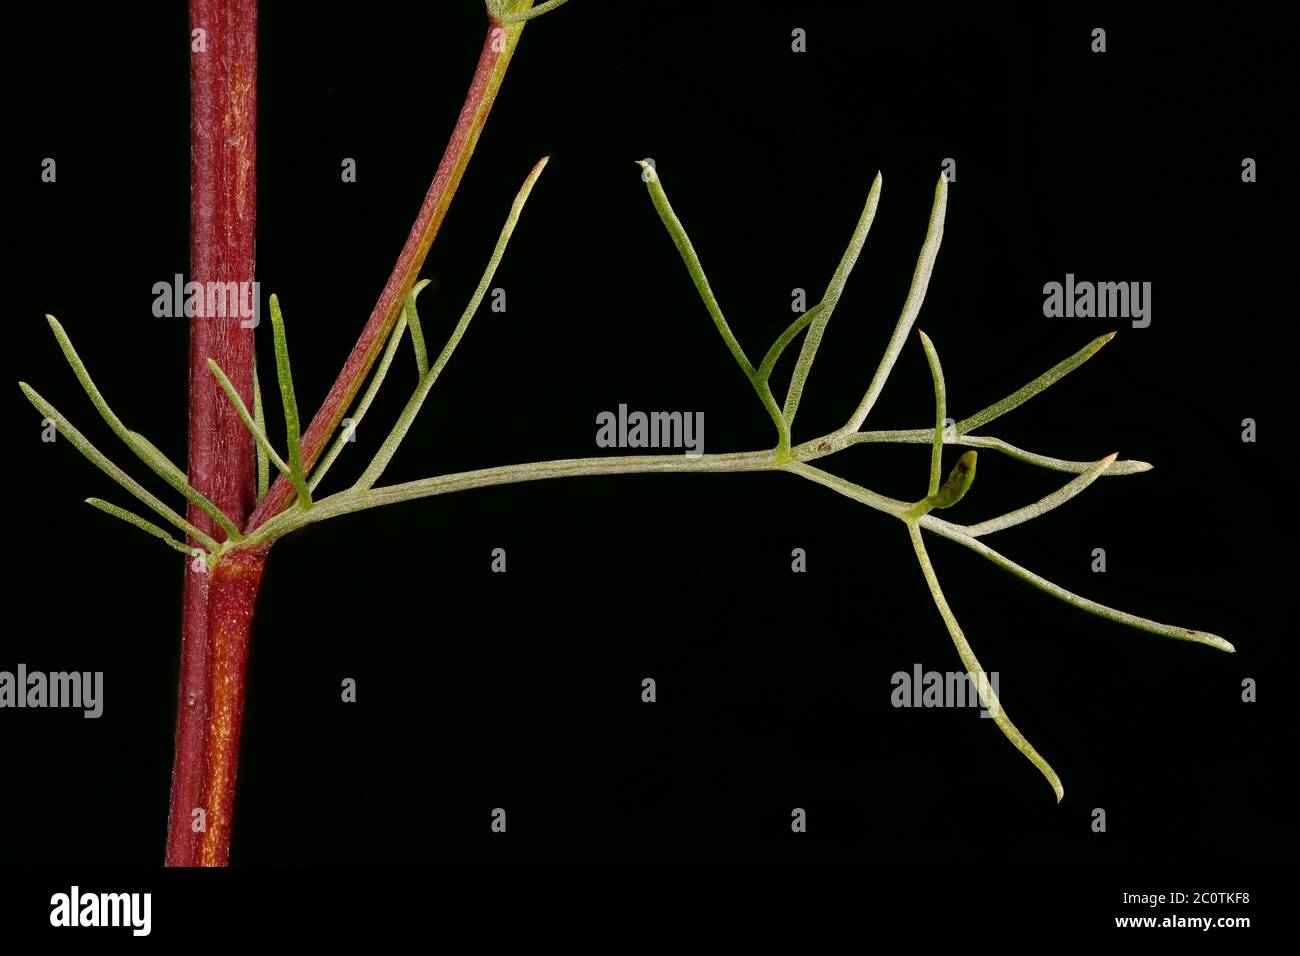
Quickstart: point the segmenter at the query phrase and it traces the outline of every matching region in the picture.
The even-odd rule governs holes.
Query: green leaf
[[[1054,458],[1021,449],[993,436],[955,435],[945,434],[945,444],[995,450],[1014,459],[1050,470],[1077,474],[1086,472],[1096,464],[1092,461],[1072,461]],[[930,429],[909,429],[905,430],[880,430],[833,436],[845,445],[865,443],[932,443],[934,432]],[[1108,478],[1147,472],[1153,467],[1150,463],[1137,460],[1120,460],[1113,463],[1104,473]],[[815,447],[816,441],[799,445],[800,450]]]
[[[999,728],[1012,743],[1042,774],[1053,788],[1058,804],[1063,798],[1064,792],[1061,780],[1049,763],[1036,750],[1006,715],[995,692],[990,685],[983,667],[979,662],[946,600],[927,552],[919,529],[915,524],[909,523],[908,530],[919,563],[935,604],[949,632],[964,667],[977,688],[981,701]]]
[[[429,367],[428,355],[416,305],[416,300],[420,292],[430,284],[431,280],[425,279],[416,283],[408,295],[403,311],[403,316],[407,321],[410,328],[417,366],[417,371],[420,378],[427,374]]]
[[[1235,651],[1234,646],[1222,637],[1206,632],[1167,625],[1112,608],[1073,593],[1017,564],[964,531],[961,527],[942,520],[928,514],[919,521],[921,527],[961,544],[1009,572],[1056,598],[1095,615],[1158,635],[1207,645],[1230,653]]]
[[[286,426],[290,473],[289,477],[298,495],[300,507],[311,507],[311,492],[306,485],[303,467],[299,415],[293,383],[284,324],[277,296],[272,294],[270,298],[270,306],[278,379]]]
[[[882,175],[878,173],[873,182],[862,213],[840,262],[832,277],[815,316],[811,321],[793,372],[783,408],[783,416],[788,427],[792,429],[807,377],[810,372],[826,326],[841,296],[845,284],[859,256],[875,217],[882,184]]]
[[[266,450],[260,442],[255,441],[256,453],[257,488],[257,497],[258,503],[264,498],[269,488],[269,460]],[[259,432],[265,435],[265,427],[264,408],[257,368],[255,351],[253,361],[254,421]]]
[[[127,428],[112,410],[95,384],[62,325],[53,315],[46,315],[47,321],[66,359],[91,402],[112,431],[150,469],[204,512],[225,531],[231,540],[239,540],[240,530],[214,503],[190,485],[184,472],[143,436]]]
[[[969,432],[998,418],[1032,398],[1084,363],[1115,336],[1113,332],[1099,337],[1031,382],[1015,392],[958,423],[957,428],[958,435]]]
[[[1045,514],[1075,497],[1106,471],[1117,458],[1116,452],[1095,463],[1086,471],[1069,482],[1061,488],[1032,504],[975,525],[963,527],[966,532],[974,538],[1021,524]]]
[[[25,382],[19,382],[20,388],[28,399],[46,419],[54,423],[58,431],[84,456],[131,494],[175,527],[183,531],[214,553],[220,550],[219,544],[156,497],[105,456],[70,423],[64,416]]]
[[[925,239],[919,254],[912,281],[902,312],[883,356],[863,398],[843,430],[852,433],[859,429],[874,405],[895,363],[922,305],[942,240],[947,200],[947,179],[941,174],[935,189],[932,211]]]
[[[142,455],[154,471],[175,487],[175,482],[187,483],[187,477],[183,471],[145,437],[139,433],[128,430],[131,437],[138,447],[137,453]]]
[[[778,452],[783,455],[789,448],[789,427],[772,393],[766,377],[760,375],[747,357],[724,316],[703,269],[698,256],[682,224],[674,212],[653,164],[647,161],[637,161],[654,206],[674,243],[702,300],[726,346],[755,391],[778,431]]]
[[[726,346],[741,369],[751,381],[756,379],[756,371],[731,329],[712,290],[697,253],[681,222],[673,210],[654,166],[647,161],[637,161],[654,206],[675,245],[702,300]]]
[[[1078,474],[1085,473],[1094,466],[1094,462],[1064,460],[1026,451],[995,437],[985,436],[964,435],[957,439],[956,444],[995,450],[1016,460],[1050,470]],[[1148,462],[1137,460],[1123,460],[1114,462],[1105,472],[1106,476],[1121,476],[1141,473],[1151,470],[1153,466]]]
[[[101,499],[92,497],[85,499],[86,503],[143,531],[161,540],[170,547],[188,556],[193,553],[193,549],[185,543],[175,538],[159,526],[128,511]]]
[[[944,425],[946,414],[946,391],[942,368],[935,349],[929,337],[922,331],[918,330],[930,369],[934,389],[936,422],[934,432],[927,494],[933,496],[938,492],[939,487],[944,439]]]

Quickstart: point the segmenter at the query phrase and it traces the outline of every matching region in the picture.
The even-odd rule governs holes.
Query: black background
[[[944,243],[920,322],[944,360],[951,413],[960,418],[1017,388],[1100,333],[1120,333],[1091,363],[986,431],[1045,454],[1092,460],[1113,451],[1156,464],[1150,474],[1101,480],[1068,506],[991,544],[1062,585],[1129,611],[1227,636],[1235,657],[1127,629],[1060,604],[947,541],[930,548],[949,599],[1015,721],[1064,778],[1060,807],[1037,772],[975,711],[893,709],[892,672],[960,667],[899,524],[822,488],[783,474],[587,478],[468,492],[343,518],[284,539],[271,556],[255,626],[232,864],[402,863],[1271,864],[1290,861],[1297,845],[1287,792],[1294,747],[1288,602],[1296,571],[1286,389],[1296,337],[1276,229],[1285,171],[1276,149],[1282,56],[1265,20],[1141,21],[1121,8],[1019,10],[938,6],[574,2],[528,27],[478,149],[425,267],[421,312],[431,341],[447,335],[477,281],[516,189],[539,155],[552,156],[497,275],[508,311],[481,310],[384,481],[525,461],[593,455],[596,412],[617,407],[704,411],[708,452],[765,448],[771,425],[717,336],[631,162],[652,156],[739,339],[755,360],[789,321],[792,288],[820,297],[878,169],[885,175],[879,214],[808,383],[796,440],[837,428],[862,396],[906,294],[942,159],[956,159]],[[152,317],[152,284],[187,270],[188,26],[183,8],[69,14],[50,4],[15,33],[17,142],[6,186],[11,249],[5,363],[8,590],[0,668],[104,670],[105,716],[23,710],[0,714],[0,864],[157,865],[162,859],[171,764],[181,585],[178,556],[79,503],[122,494],[62,441],[48,446],[15,381],[28,380],[106,450],[115,447],[67,369],[41,315],[58,315],[120,417],[183,461],[187,341],[185,322]],[[259,42],[258,279],[285,307],[300,404],[313,409],[330,385],[392,267],[453,125],[483,39],[482,10],[471,3],[263,5]],[[1042,285],[1070,271],[1081,279],[1153,282],[1152,326],[1042,316]],[[1066,478],[983,452],[974,489],[950,517],[974,522],[1039,498]],[[875,445],[828,458],[827,468],[897,498],[922,495],[928,448]],[[930,376],[913,335],[868,425],[917,428],[932,421]],[[379,442],[415,378],[408,350],[327,484],[344,488]],[[492,808],[508,809],[508,834],[489,832]],[[58,159],[57,185],[39,182],[44,156]],[[807,809],[808,833],[790,833],[791,807]],[[508,574],[489,573],[494,547],[508,549]],[[1092,27],[1108,29],[1108,52],[1089,52]],[[1244,156],[1259,160],[1259,183],[1240,182]],[[358,680],[358,703],[339,702],[342,678]],[[790,573],[793,547],[808,550],[808,573]],[[357,159],[358,182],[340,182],[341,158]],[[1259,703],[1241,703],[1244,678],[1259,681]],[[791,53],[792,28],[806,29],[808,53]],[[645,676],[658,681],[658,703],[640,702]],[[1107,549],[1107,573],[1089,571],[1094,547]],[[1240,441],[1244,417],[1258,421],[1258,443]],[[258,350],[270,369],[270,330],[261,327]],[[1107,832],[1091,831],[1093,808],[1106,809]]]

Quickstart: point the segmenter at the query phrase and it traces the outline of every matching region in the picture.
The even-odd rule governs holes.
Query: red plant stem
[[[168,866],[224,866],[228,862],[252,615],[269,547],[228,551],[208,573],[191,562],[186,574],[178,721],[166,860]],[[191,29],[206,29],[207,53],[194,53],[192,64],[192,222],[191,277],[192,281],[252,281],[254,260],[256,73],[256,0],[191,0]],[[492,22],[455,129],[397,263],[353,351],[302,439],[304,469],[313,467],[371,369],[401,311],[468,164],[523,28]],[[207,369],[207,358],[215,358],[250,407],[252,390],[252,328],[243,328],[239,319],[194,319],[191,324],[189,480],[240,526],[252,530],[282,511],[293,498],[291,486],[281,475],[255,509],[255,446]],[[189,520],[219,540],[222,536],[205,514],[190,506]]]
[[[210,652],[209,692],[212,703],[209,726],[205,827],[198,836],[198,863],[203,866],[225,866],[228,861],[252,616],[267,553],[238,550],[215,566],[210,579],[208,629]]]
[[[382,350],[429,251],[477,143],[521,33],[523,24],[507,29],[490,20],[488,32],[469,91],[448,144],[399,258],[369,319],[337,379],[303,436],[301,444],[304,469],[310,470],[318,460]],[[247,530],[253,530],[282,511],[294,497],[292,487],[284,475],[279,475],[247,523]]]
[[[256,197],[256,0],[191,0],[191,225],[190,280],[208,289],[207,283],[253,282]],[[224,713],[237,743],[243,692],[243,656],[248,632],[236,640],[232,622],[249,616],[234,613],[228,602],[240,594],[250,613],[260,574],[260,558],[257,575],[241,574],[239,587],[230,588],[221,564],[210,575],[201,560],[186,562],[179,698],[166,862],[173,866],[225,861],[229,829],[226,818],[233,795],[234,763],[220,765],[215,731]],[[255,454],[250,436],[208,369],[207,360],[214,357],[247,403],[252,401],[253,331],[238,314],[226,317],[194,316],[190,323],[188,480],[239,526],[255,503]],[[225,535],[205,513],[191,505],[187,518],[218,541]],[[194,831],[195,809],[205,811],[208,831]],[[228,778],[229,793],[213,791]],[[208,847],[214,834],[225,847]]]

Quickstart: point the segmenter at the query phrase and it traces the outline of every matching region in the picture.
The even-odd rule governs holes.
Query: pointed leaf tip
[[[1236,650],[1234,645],[1225,639],[1216,635],[1207,632],[1195,631],[1188,631],[1187,634],[1188,639],[1210,646],[1228,653],[1235,653]]]

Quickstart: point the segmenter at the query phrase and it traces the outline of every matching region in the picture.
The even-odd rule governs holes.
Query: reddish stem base
[[[166,859],[168,866],[223,866],[228,862],[251,622],[266,560],[266,552],[235,551],[222,560],[207,577],[207,648],[187,647],[185,651],[205,655],[206,685],[188,686],[182,682],[175,778],[193,785],[173,788]],[[199,742],[199,746],[180,747],[181,739]]]

